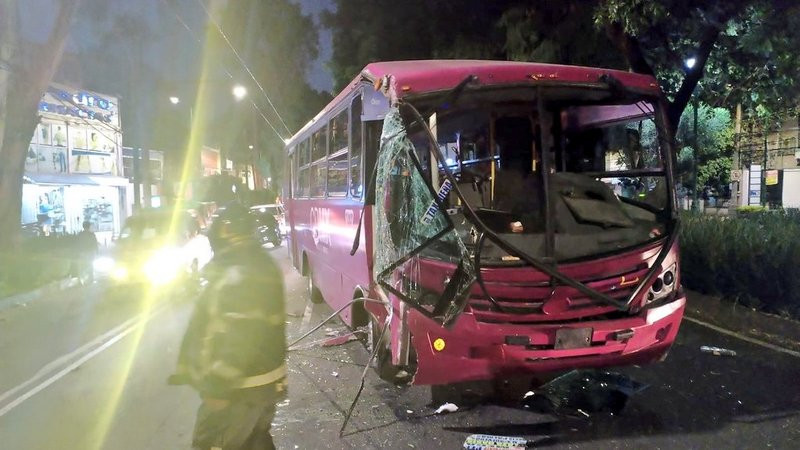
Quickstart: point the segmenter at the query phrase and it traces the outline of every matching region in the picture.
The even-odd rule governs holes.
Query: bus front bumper
[[[582,368],[620,366],[649,363],[664,358],[675,339],[685,309],[686,299],[684,292],[680,292],[671,302],[643,310],[637,315],[622,318],[557,324],[503,324],[478,322],[469,312],[464,312],[450,329],[443,328],[416,311],[409,314],[409,325],[418,365],[414,385],[445,384],[537,374]],[[587,336],[590,341],[582,344],[556,344],[557,338],[562,342],[566,336]]]

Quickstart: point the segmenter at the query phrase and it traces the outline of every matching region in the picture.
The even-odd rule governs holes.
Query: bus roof
[[[481,85],[496,85],[534,82],[598,83],[600,75],[610,74],[619,80],[623,85],[657,93],[659,88],[656,80],[652,76],[610,69],[525,62],[472,60],[412,60],[412,61],[378,62],[367,65],[362,73],[374,80],[389,75],[395,78],[398,98],[416,94],[452,89],[469,75],[475,75]]]
[[[391,75],[394,79],[398,98],[451,89],[455,87],[469,75],[477,76],[479,83],[484,86],[529,83],[533,85],[543,83],[598,83],[601,76],[606,74],[612,75],[623,85],[654,94],[659,94],[659,84],[653,76],[611,69],[526,62],[479,60],[408,60],[370,63],[318,114],[307,124],[293,136],[288,145],[293,146],[298,137],[319,120],[340,105],[341,101],[357,89],[362,81],[376,82],[385,76]]]

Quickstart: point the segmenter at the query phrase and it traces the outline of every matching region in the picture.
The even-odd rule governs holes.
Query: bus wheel
[[[392,364],[391,359],[391,351],[388,342],[390,341],[389,334],[390,330],[386,330],[382,342],[377,342],[381,336],[381,327],[373,316],[369,313],[369,323],[367,327],[367,334],[366,345],[369,355],[371,356],[377,346],[377,353],[370,363],[377,373],[380,378],[397,385],[407,384],[411,382],[412,376],[401,367]]]
[[[322,294],[316,285],[313,278],[313,272],[309,269],[307,277],[307,282],[308,292],[310,297],[310,301],[314,304],[322,304],[323,300]]]

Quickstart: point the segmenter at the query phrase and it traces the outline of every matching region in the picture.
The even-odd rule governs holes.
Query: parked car
[[[270,204],[266,205],[258,205],[250,208],[250,213],[254,216],[255,222],[255,233],[258,240],[263,244],[270,243],[275,247],[280,246],[285,232],[285,224],[283,207],[279,204]]]
[[[95,273],[110,278],[117,283],[149,283],[156,286],[163,286],[179,281],[197,277],[201,268],[209,262],[213,254],[207,237],[199,233],[200,229],[196,218],[187,212],[168,209],[156,209],[140,212],[128,218],[119,238],[108,256],[97,258],[94,265]]]

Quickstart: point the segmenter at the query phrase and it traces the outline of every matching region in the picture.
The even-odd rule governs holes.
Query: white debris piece
[[[435,413],[440,414],[444,412],[451,412],[449,413],[455,412],[458,410],[458,406],[452,403],[445,403],[438,408]]]
[[[339,375],[339,373],[337,372],[333,372],[330,374],[334,377],[338,377]]]
[[[524,394],[523,399],[526,399],[535,395],[536,394],[532,391],[528,391],[528,392]]]

